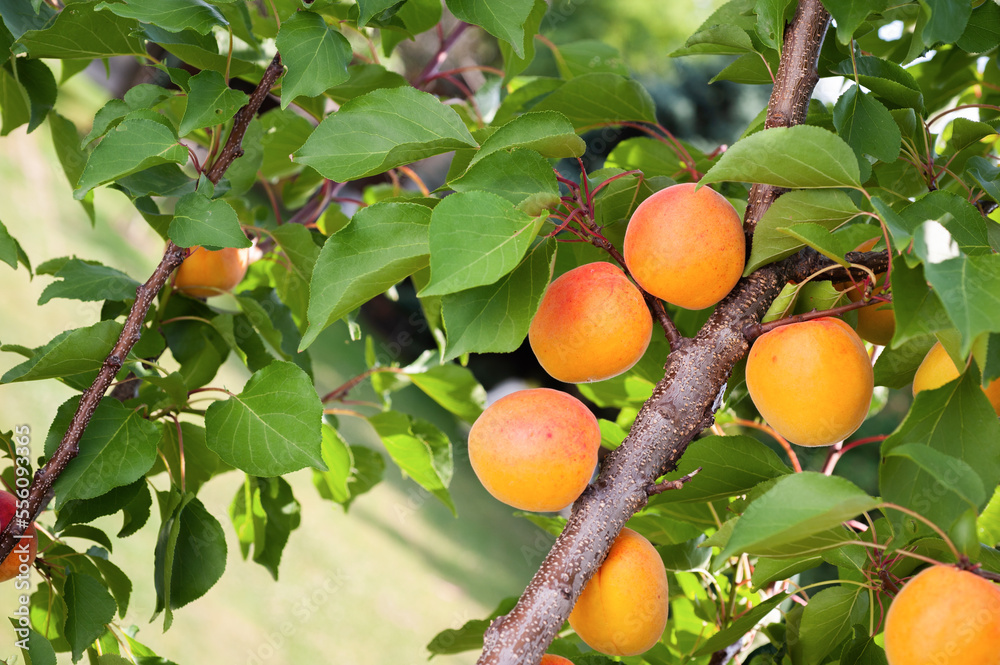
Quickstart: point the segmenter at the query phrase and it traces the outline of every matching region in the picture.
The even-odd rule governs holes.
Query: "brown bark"
[[[627,439],[606,458],[598,478],[575,503],[568,523],[511,613],[496,619],[486,631],[480,665],[537,664],[570,612],[583,587],[601,563],[627,519],[646,504],[648,487],[665,473],[673,469],[693,438],[710,425],[733,366],[747,353],[748,344],[742,330],[759,322],[789,277],[800,275],[820,260],[805,254],[765,267],[741,281],[721,303],[695,339],[671,351],[665,365],[665,375],[639,413]],[[802,123],[817,76],[815,69],[820,48],[830,18],[819,0],[801,0],[794,19],[786,31],[782,58],[767,115],[766,128]],[[744,225],[749,235],[768,206],[782,192],[754,185]]]

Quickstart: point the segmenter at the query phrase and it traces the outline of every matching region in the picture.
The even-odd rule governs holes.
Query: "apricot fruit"
[[[204,298],[218,295],[235,287],[245,276],[249,262],[249,248],[224,248],[220,250],[207,250],[196,245],[178,268],[174,284],[175,288],[191,297]]]
[[[885,620],[884,645],[889,665],[1000,665],[1000,587],[973,573],[945,565],[935,565],[922,571],[907,582],[892,601]]]
[[[518,391],[503,397],[488,407],[473,424],[468,439],[469,458],[473,469],[486,490],[498,500],[518,509],[529,511],[558,511],[572,504],[587,486],[596,466],[601,437],[597,419],[583,403],[569,394],[545,388]]]
[[[26,537],[16,541],[13,550],[0,565],[0,582],[15,578],[22,572],[27,572],[34,561],[37,553],[37,531],[35,526],[32,522],[23,532]],[[14,517],[17,511],[18,500],[12,493],[4,491],[0,493],[0,529],[6,528],[7,523]]]
[[[895,331],[895,317],[892,303],[876,302],[872,304],[857,310],[857,322],[856,331],[861,338],[873,344],[884,346],[888,345],[892,338]],[[863,297],[859,290],[848,283],[843,285],[846,289],[846,294],[852,302],[858,302]],[[882,285],[885,274],[876,275],[877,285],[872,291],[872,295],[881,295],[884,291]]]
[[[640,654],[651,648],[660,639],[668,618],[668,584],[666,572],[660,554],[645,537],[630,529],[624,528],[613,544],[605,560],[584,588],[569,617],[569,623],[583,641],[595,650],[614,656],[627,656]]]
[[[845,322],[839,319],[824,317],[818,319],[781,326],[761,335],[753,344],[746,363],[746,382],[753,402],[766,422],[790,442],[805,446],[825,446],[844,439],[858,429],[867,415],[873,392],[874,382],[872,366],[863,342],[854,330]]]
[[[652,330],[652,318],[641,292],[618,267],[606,262],[596,262],[577,267],[563,274],[550,284],[529,327],[529,344],[542,367],[554,378],[567,383],[577,383],[603,380],[627,371],[642,357],[650,342]]]
[[[640,204],[630,218],[624,240],[624,258],[630,274],[645,291],[674,305],[691,310],[702,309],[716,304],[732,290],[743,272],[746,248],[742,222],[736,210],[723,196],[706,186],[696,190],[694,182],[670,186],[655,193]]]
[[[552,654],[544,654],[539,665],[573,665],[572,661],[564,657]]]
[[[918,368],[914,377],[912,387],[914,396],[922,390],[930,390],[938,388],[958,378],[961,373],[939,341],[931,348]],[[1000,416],[1000,378],[989,383],[983,390],[998,416]]]

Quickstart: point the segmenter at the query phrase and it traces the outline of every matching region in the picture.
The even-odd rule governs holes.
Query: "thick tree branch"
[[[693,341],[671,350],[665,365],[665,375],[641,410],[626,440],[606,458],[598,478],[575,503],[569,521],[512,612],[493,621],[484,637],[484,649],[478,662],[483,665],[536,665],[569,614],[582,589],[607,555],[608,550],[629,517],[646,504],[648,487],[674,467],[694,437],[710,425],[733,366],[745,355],[749,346],[742,332],[745,327],[758,323],[789,277],[802,271],[796,263],[810,259],[797,256],[766,267],[737,283]],[[801,0],[795,16],[786,33],[782,60],[768,112],[766,127],[789,125],[803,121],[817,76],[815,67],[829,17],[819,0]],[[745,224],[748,234],[779,192],[763,192],[755,186]]]
[[[37,471],[29,489],[26,504],[19,502],[18,513],[27,512],[28,520],[11,519],[0,534],[0,563],[9,555],[18,539],[27,527],[44,509],[51,499],[53,485],[67,466],[78,454],[80,441],[100,401],[140,337],[143,324],[153,302],[173,272],[187,256],[189,250],[168,242],[161,261],[146,282],[137,288],[136,297],[119,338],[104,362],[95,380],[82,395],[77,409],[63,438],[53,455],[42,468]],[[208,179],[217,184],[233,161],[243,154],[241,143],[247,127],[276,80],[282,73],[280,56],[276,54],[246,105],[237,112],[229,138],[215,163],[207,173]]]

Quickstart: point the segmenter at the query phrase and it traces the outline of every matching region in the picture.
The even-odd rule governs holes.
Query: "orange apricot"
[[[573,665],[572,661],[564,657],[553,654],[544,654],[539,665]]]
[[[662,560],[654,546],[644,537],[631,529],[624,528],[613,544],[605,560],[584,588],[569,617],[569,623],[583,641],[596,650],[609,655],[620,656],[636,655],[647,651],[660,639],[668,618],[668,580]]]
[[[620,268],[605,262],[596,262],[577,267],[560,276],[550,284],[529,327],[529,344],[542,367],[553,377],[563,382],[574,383],[597,381],[613,377],[628,370],[642,357],[650,342],[652,330],[652,318],[641,293]]]
[[[640,204],[630,218],[624,240],[624,259],[631,275],[644,290],[674,305],[691,310],[702,309],[716,304],[732,290],[743,272],[745,257],[745,238],[740,217],[734,208],[723,196],[706,186],[696,190],[694,182],[670,186],[655,193]]]
[[[891,603],[885,620],[884,645],[889,665],[1000,665],[1000,587],[973,573],[945,565],[934,565],[911,578],[902,588]]]
[[[204,298],[218,295],[223,291],[228,291],[235,287],[245,276],[249,261],[249,248],[225,248],[214,251],[195,246],[178,269],[174,284],[175,288],[191,297]]]
[[[960,377],[960,371],[939,341],[931,348],[918,368],[914,377],[912,388],[914,396],[922,390],[930,390],[938,388]],[[989,383],[983,390],[997,414],[1000,416],[1000,378]]]
[[[856,331],[861,338],[873,344],[884,346],[888,345],[892,338],[895,331],[895,318],[892,303],[876,302],[872,304],[857,310],[857,322]],[[862,297],[857,288],[851,286],[848,282],[846,294],[852,302],[858,302]],[[872,295],[881,295],[885,290],[881,285],[884,281],[884,273],[876,276],[878,285],[872,290]]]
[[[825,317],[786,325],[774,329],[757,338],[750,351],[746,366],[746,382],[753,402],[764,419],[779,433],[791,442],[805,446],[825,446],[844,439],[858,429],[867,415],[872,397],[874,384],[872,367],[862,340],[847,323],[839,319]]]
[[[488,407],[473,424],[468,439],[469,458],[473,469],[486,490],[498,500],[518,509],[530,511],[558,511],[572,504],[586,488],[595,469],[601,437],[597,419],[584,404],[569,394],[545,388],[518,391],[503,397]]]
[[[0,582],[12,579],[23,573],[27,573],[35,559],[37,552],[37,531],[35,526],[32,522],[24,531],[24,537],[16,542],[12,551],[0,565]],[[14,517],[17,511],[18,500],[11,492],[1,491],[0,496],[0,530],[6,527],[7,523]]]

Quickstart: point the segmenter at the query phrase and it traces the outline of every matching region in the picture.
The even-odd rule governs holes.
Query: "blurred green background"
[[[111,558],[135,581],[134,594],[123,626],[137,625],[139,640],[175,663],[259,663],[340,662],[401,665],[426,661],[425,646],[437,632],[486,615],[505,597],[519,595],[554,539],[488,496],[470,471],[464,447],[464,428],[411,388],[394,396],[394,406],[433,420],[454,438],[456,466],[452,490],[459,518],[390,465],[381,484],[352,503],[349,513],[317,496],[308,470],[288,477],[302,506],[302,524],[290,537],[276,582],[263,567],[242,560],[226,513],[233,494],[242,486],[243,474],[230,473],[210,481],[200,494],[204,504],[226,527],[230,556],[225,576],[205,597],[176,612],[173,627],[163,634],[162,619],[149,623],[154,608],[153,551],[158,525],[155,517],[135,535],[117,543]],[[769,89],[706,83],[721,68],[717,60],[691,59],[676,63],[667,57],[722,0],[658,3],[639,0],[555,0],[542,32],[558,45],[577,40],[604,40],[619,49],[625,66],[650,89],[658,103],[663,124],[681,137],[707,145],[732,142],[766,101]],[[69,255],[101,261],[144,280],[161,256],[162,243],[121,194],[104,188],[96,192],[97,223],[92,229],[55,159],[46,125],[26,136],[23,127],[0,141],[0,217],[34,263]],[[27,272],[0,266],[3,314],[0,318],[0,342],[37,346],[66,329],[89,325],[99,320],[100,304],[57,299],[39,307],[35,303],[50,277],[29,280]],[[54,381],[0,386],[0,431],[29,424],[37,455],[57,407],[74,393]],[[348,342],[343,326],[333,326],[311,349],[321,395],[364,369],[362,344]],[[108,98],[106,90],[82,73],[60,92],[57,109],[86,133],[94,113]],[[365,309],[361,321],[386,337],[386,345],[406,331],[406,320],[386,300]],[[534,369],[504,358],[473,365],[488,389],[513,374],[530,374]],[[246,369],[230,362],[212,384],[238,390],[247,377]],[[343,421],[349,442],[380,446],[367,426]],[[12,613],[17,595],[11,585],[0,587],[0,613]],[[474,663],[476,652],[434,659],[443,665]],[[19,662],[6,637],[8,629],[0,629],[0,657]],[[540,46],[536,73],[551,67],[551,54]],[[0,373],[22,360],[14,354],[0,354]],[[120,518],[107,518],[97,525],[114,534]],[[421,349],[404,348],[401,360],[413,359]],[[479,31],[469,31],[467,39],[485,40]],[[162,490],[167,480],[159,476],[152,483]],[[84,550],[90,543],[72,543]]]

